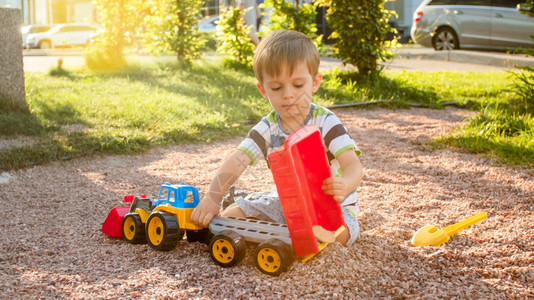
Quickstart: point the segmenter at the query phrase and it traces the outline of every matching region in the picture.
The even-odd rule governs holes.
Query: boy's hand
[[[209,223],[214,216],[218,215],[221,206],[214,201],[209,196],[205,196],[195,209],[192,211],[191,218],[192,222],[199,226],[208,227]]]
[[[334,199],[338,202],[340,202],[344,200],[347,194],[347,185],[343,179],[344,178],[338,177],[331,177],[324,180],[322,188],[325,193],[325,194],[333,196]]]

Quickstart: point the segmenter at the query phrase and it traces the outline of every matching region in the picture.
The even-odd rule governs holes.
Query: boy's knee
[[[236,217],[245,218],[246,216],[244,212],[236,203],[233,203],[229,206],[226,209],[220,213],[220,216],[227,217]]]

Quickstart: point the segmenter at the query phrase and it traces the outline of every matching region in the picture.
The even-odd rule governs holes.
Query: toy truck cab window
[[[160,193],[158,197],[158,202],[165,201],[171,202],[175,202],[176,197],[175,192],[175,191],[170,189],[166,187],[162,187],[160,191]]]
[[[188,191],[185,198],[184,202],[187,203],[193,203],[194,201],[194,196],[192,191]]]

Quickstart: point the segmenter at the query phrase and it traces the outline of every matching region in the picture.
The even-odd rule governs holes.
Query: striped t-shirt
[[[331,111],[324,107],[315,104],[311,104],[310,112],[303,125],[316,125],[319,129],[327,151],[327,155],[333,176],[341,176],[342,172],[339,163],[336,158],[343,152],[352,149],[358,156],[362,153],[350,135],[337,116]],[[259,159],[263,158],[267,161],[267,156],[272,152],[278,150],[284,143],[290,133],[283,130],[281,124],[279,115],[274,110],[270,114],[265,117],[256,125],[252,128],[247,136],[238,148],[248,154],[252,159],[252,164],[255,164]]]

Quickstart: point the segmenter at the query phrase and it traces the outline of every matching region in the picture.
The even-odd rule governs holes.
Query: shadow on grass
[[[65,160],[101,153],[114,154],[127,154],[143,152],[155,145],[163,145],[202,142],[212,142],[240,134],[246,134],[247,126],[260,120],[262,112],[255,108],[259,105],[256,101],[264,101],[256,90],[254,84],[245,81],[250,74],[232,73],[212,67],[206,71],[194,66],[187,67],[165,64],[154,70],[136,68],[126,69],[110,72],[101,72],[90,75],[82,75],[63,69],[54,68],[48,73],[52,76],[64,77],[70,80],[92,76],[105,77],[119,77],[135,82],[142,82],[184,97],[204,107],[206,111],[215,111],[220,108],[227,110],[223,113],[229,116],[228,120],[214,124],[209,122],[191,125],[183,129],[177,129],[159,133],[158,136],[143,136],[126,134],[122,131],[115,131],[102,135],[86,129],[100,124],[89,124],[74,102],[40,101],[33,103],[35,113],[0,114],[0,135],[11,136],[16,139],[21,135],[39,137],[35,143],[21,147],[0,149],[0,169],[6,170],[23,168],[52,161]],[[236,115],[249,116],[250,120],[236,120]],[[68,125],[80,125],[82,130],[75,126],[72,132]],[[251,94],[258,94],[257,100],[247,96]],[[206,82],[211,85],[207,87],[201,86]],[[241,123],[240,127],[235,125]]]
[[[41,102],[38,107],[40,114],[43,118],[45,120],[54,124],[59,125],[80,124],[86,126],[91,125],[83,119],[80,115],[79,110],[73,104],[69,103],[60,103],[56,102],[52,104],[50,103],[45,103]]]
[[[393,108],[404,107],[414,104],[426,107],[437,108],[441,108],[440,102],[444,101],[432,90],[421,90],[413,87],[408,82],[397,79],[391,79],[381,74],[372,75],[367,77],[363,77],[357,73],[349,71],[341,71],[337,69],[325,72],[322,86],[319,92],[325,98],[332,101],[335,104],[342,104],[367,101],[380,100],[389,100],[385,106]]]
[[[73,72],[70,71],[61,67],[55,67],[51,69],[48,71],[49,75],[57,77],[62,77],[67,78],[73,81],[81,79],[83,76],[80,75],[80,74]]]
[[[0,135],[7,136],[25,135],[26,136],[39,136],[47,133],[48,129],[42,125],[41,120],[37,118],[32,114],[27,111],[23,112],[4,112],[0,113]]]
[[[167,145],[188,143],[211,142],[235,136],[236,132],[229,131],[224,128],[214,128],[213,125],[207,124],[203,126],[195,126],[193,130],[195,134],[182,130],[174,130],[166,133],[160,137],[154,138],[150,138],[142,136],[130,137],[121,135],[93,136],[89,133],[85,132],[74,132],[63,135],[57,131],[42,133],[38,142],[26,146],[10,148],[4,150],[0,149],[0,170],[5,170],[20,169],[56,161],[60,161],[89,156],[101,153],[108,154],[131,154],[144,152],[156,145]],[[41,130],[47,132],[42,127]]]
[[[263,115],[258,108],[264,100],[256,89],[255,82],[249,79],[254,77],[252,70],[244,70],[228,69],[218,65],[206,65],[202,66],[185,64],[177,62],[160,62],[153,68],[138,66],[133,66],[114,71],[98,72],[98,76],[113,78],[122,78],[132,82],[139,82],[186,98],[192,102],[200,105],[208,111],[221,107],[222,112],[229,116],[242,115],[250,116],[250,120],[229,120],[229,122],[238,122],[253,123],[259,121]]]
[[[259,121],[269,107],[256,89],[254,76],[251,70],[245,71],[228,70],[216,65],[197,66],[197,65],[186,66],[176,63],[161,63],[155,68],[151,68],[135,66],[113,71],[79,74],[62,69],[51,70],[50,74],[72,80],[94,76],[102,78],[122,78],[132,82],[144,83],[183,97],[200,105],[207,112],[220,111],[229,117],[222,122],[194,124],[186,129],[176,129],[160,133],[156,136],[142,136],[130,135],[117,131],[103,135],[97,135],[88,130],[72,132],[63,129],[63,125],[78,124],[88,127],[98,124],[89,124],[82,116],[75,104],[51,104],[42,101],[34,104],[39,111],[40,118],[28,113],[12,115],[0,114],[0,135],[17,135],[40,136],[40,143],[13,149],[0,150],[0,166],[4,169],[17,169],[53,161],[69,159],[101,153],[116,154],[126,154],[143,152],[155,145],[165,145],[198,142],[211,142],[246,133],[249,126]],[[389,79],[383,76],[364,78],[350,77],[354,74],[342,74],[330,72],[325,75],[321,92],[326,94],[323,99],[331,100],[336,104],[358,102],[373,99],[391,99],[386,107],[402,107],[412,103],[420,103],[425,106],[437,107],[440,100],[435,92],[419,90],[402,81]],[[249,120],[239,120],[245,115]]]

